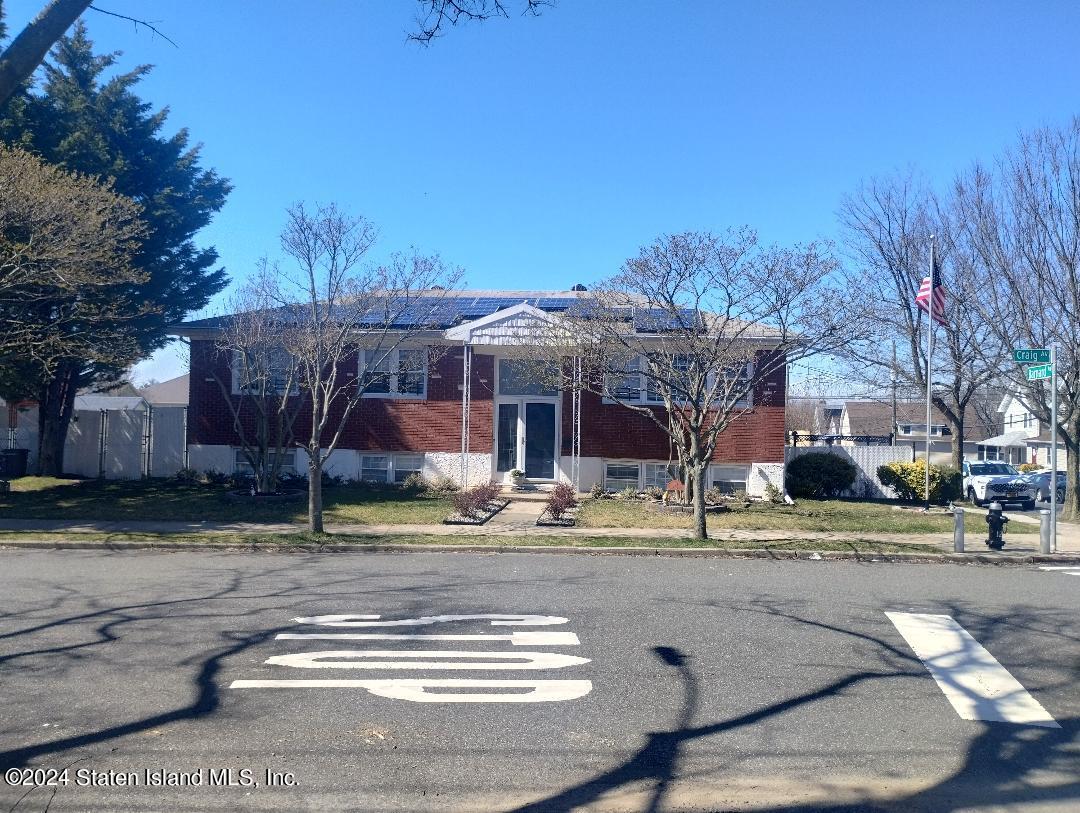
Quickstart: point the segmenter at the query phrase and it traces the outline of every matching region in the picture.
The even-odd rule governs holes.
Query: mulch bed
[[[498,500],[489,503],[484,512],[474,517],[464,517],[457,515],[452,515],[443,520],[443,524],[452,525],[459,525],[478,526],[484,524],[510,504],[510,500]]]

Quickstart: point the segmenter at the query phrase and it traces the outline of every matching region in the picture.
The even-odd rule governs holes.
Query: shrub
[[[178,482],[188,484],[204,483],[203,476],[197,470],[189,468],[183,468],[174,474],[172,479]]]
[[[201,481],[207,484],[218,485],[229,485],[233,479],[233,475],[223,473],[214,469],[207,469],[202,474]]]
[[[561,520],[569,510],[577,506],[577,498],[575,490],[570,484],[560,483],[554,486],[548,498],[546,509],[551,518],[556,521]]]
[[[459,487],[452,477],[444,474],[439,474],[430,483],[430,489],[436,493],[447,494],[458,491]]]
[[[639,493],[637,489],[631,486],[627,486],[620,494],[623,499],[630,500],[636,500]]]
[[[421,494],[429,492],[432,487],[430,482],[421,473],[415,472],[408,475],[402,482],[400,486],[403,491],[413,494]]]
[[[451,498],[452,505],[456,513],[460,516],[466,518],[474,518],[485,505],[486,507],[486,502],[481,502],[480,496],[475,489],[468,489],[454,493]]]
[[[484,506],[494,501],[499,497],[501,490],[501,486],[494,482],[489,481],[478,485],[471,489],[476,492],[477,498],[481,501],[481,505]]]
[[[1040,470],[1043,467],[1039,464],[1035,463],[1025,463],[1020,465],[1016,468],[1022,473],[1028,473]]]
[[[705,491],[705,499],[708,504],[721,504],[727,501],[730,496],[718,487],[714,486]]]
[[[645,492],[648,497],[652,499],[659,500],[663,498],[664,492],[660,487],[655,486],[651,486],[646,488]]]
[[[766,502],[773,504],[778,504],[783,502],[783,495],[780,489],[772,483],[768,483],[765,487],[764,492],[764,498]]]
[[[849,460],[835,454],[814,452],[796,457],[786,467],[786,481],[787,489],[793,496],[812,498],[826,498],[838,496],[853,485],[858,473],[857,467]]]
[[[592,499],[601,499],[607,494],[601,482],[594,482],[590,488],[590,495]]]
[[[926,460],[920,459],[910,463],[896,461],[879,467],[877,472],[878,478],[882,483],[895,491],[900,499],[911,501],[922,501],[925,496]],[[963,497],[962,474],[951,466],[930,465],[930,501],[934,503],[942,503]]]

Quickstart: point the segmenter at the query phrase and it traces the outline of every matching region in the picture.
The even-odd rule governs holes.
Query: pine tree
[[[170,136],[163,134],[169,108],[156,111],[136,94],[135,86],[152,68],[142,65],[128,72],[110,75],[121,54],[95,54],[84,24],[80,22],[54,48],[39,90],[28,90],[12,98],[0,113],[0,140],[23,147],[64,168],[112,182],[114,190],[141,203],[147,235],[134,261],[146,280],[132,287],[127,297],[133,306],[116,322],[116,340],[130,343],[135,356],[106,364],[77,355],[52,359],[50,365],[20,363],[25,387],[37,392],[41,414],[41,474],[58,475],[63,470],[63,446],[74,396],[81,387],[115,381],[129,363],[162,347],[167,341],[166,328],[204,305],[228,282],[223,268],[218,267],[214,248],[198,248],[193,239],[223,205],[231,187],[227,180],[199,165],[200,147],[191,146],[186,128]]]

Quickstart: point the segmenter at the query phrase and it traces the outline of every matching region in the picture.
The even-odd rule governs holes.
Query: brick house
[[[447,475],[459,482],[509,481],[509,471],[519,468],[533,483],[575,482],[583,490],[598,482],[609,490],[665,484],[669,479],[669,438],[646,417],[595,393],[551,390],[523,373],[524,362],[513,353],[533,323],[571,307],[579,292],[464,291],[446,295],[451,303],[445,325],[419,335],[391,357],[380,392],[368,392],[351,415],[341,443],[327,462],[327,472],[348,478],[398,483],[414,471],[429,477]],[[190,339],[190,387],[187,426],[189,466],[199,470],[231,471],[246,466],[218,380],[233,379],[233,398],[242,398],[229,360],[213,344],[222,316],[177,324],[170,332]],[[782,487],[784,458],[786,365],[758,385],[747,407],[720,436],[707,485],[761,495],[769,482]],[[658,400],[647,386],[638,387],[637,397],[645,406]],[[303,470],[303,452],[292,451],[284,466]],[[361,353],[348,361],[350,377],[363,374]],[[299,438],[307,433],[302,414],[294,428]],[[762,353],[768,352],[767,330],[762,329]],[[440,353],[424,352],[438,345]]]

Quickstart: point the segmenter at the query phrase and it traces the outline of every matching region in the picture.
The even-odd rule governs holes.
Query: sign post
[[[1049,363],[1051,370],[1051,398],[1052,402],[1051,417],[1051,479],[1051,503],[1050,530],[1051,548],[1052,552],[1057,552],[1057,483],[1058,479],[1057,456],[1057,428],[1058,424],[1057,409],[1057,386],[1056,357],[1057,345],[1055,341],[1050,348]]]
[[[1026,370],[1027,381],[1050,380],[1051,398],[1050,497],[1051,501],[1050,520],[1050,539],[1052,553],[1057,551],[1057,486],[1058,482],[1057,465],[1057,377],[1056,366],[1057,342],[1049,348],[1014,348],[1013,356],[1016,363],[1029,365]]]

